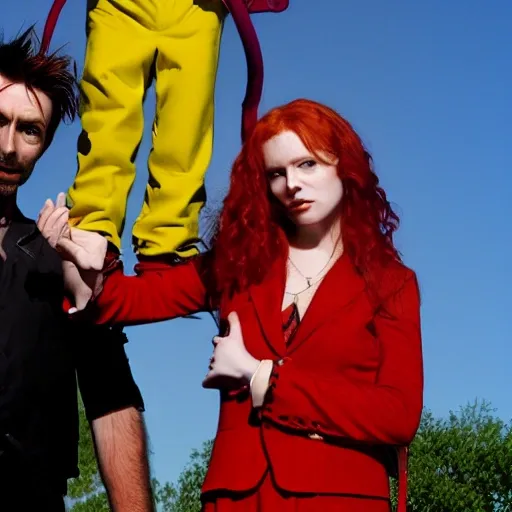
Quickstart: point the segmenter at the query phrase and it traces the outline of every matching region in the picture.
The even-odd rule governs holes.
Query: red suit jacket
[[[321,283],[288,348],[283,339],[281,308],[284,289],[284,261],[276,262],[263,282],[236,296],[219,311],[222,319],[232,311],[238,312],[247,349],[256,359],[271,359],[282,362],[275,365],[268,394],[259,415],[254,415],[248,391],[235,396],[222,391],[218,429],[203,492],[224,489],[239,491],[255,488],[269,466],[279,487],[291,492],[328,493],[389,498],[388,461],[394,447],[409,445],[417,431],[422,409],[423,383],[419,293],[415,273],[395,262],[383,273],[379,286],[380,304],[376,304],[366,290],[365,282],[356,272],[348,256],[343,255],[335,264]],[[128,277],[118,270],[108,278],[97,302],[101,312],[98,321],[128,325],[160,321],[209,309],[208,292],[201,278],[200,258],[178,266],[147,270],[136,267],[137,275]],[[318,434],[322,440],[309,438],[310,434]]]

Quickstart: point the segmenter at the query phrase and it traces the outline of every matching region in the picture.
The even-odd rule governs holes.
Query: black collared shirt
[[[142,398],[132,376],[124,349],[125,337],[123,333],[101,326],[76,324],[68,319],[62,308],[64,289],[61,260],[57,253],[50,247],[33,222],[19,214],[9,227],[2,244],[7,259],[0,262],[0,469],[2,465],[2,453],[7,449],[23,460],[28,471],[45,478],[49,485],[64,489],[66,480],[78,475],[77,460],[78,446],[77,379],[89,420],[131,405],[143,410]]]

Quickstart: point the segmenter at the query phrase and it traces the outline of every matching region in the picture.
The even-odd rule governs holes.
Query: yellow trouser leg
[[[161,0],[159,6],[160,31],[157,39],[156,80],[157,112],[153,128],[153,147],[148,162],[150,175],[142,211],[133,228],[134,245],[140,254],[147,256],[176,253],[184,257],[194,254],[198,251],[192,244],[197,241],[198,233],[199,213],[205,201],[204,177],[211,158],[213,139],[214,90],[216,77],[222,24],[225,13],[221,0],[175,0],[170,2]]]
[[[155,17],[157,0],[99,0],[88,16],[88,42],[81,88],[83,95],[81,119],[83,130],[79,140],[78,173],[68,193],[68,201],[71,207],[70,218],[78,218],[79,228],[103,233],[120,249],[120,239],[124,225],[127,198],[135,177],[134,159],[143,133],[143,100],[155,54],[157,35],[152,24]]]

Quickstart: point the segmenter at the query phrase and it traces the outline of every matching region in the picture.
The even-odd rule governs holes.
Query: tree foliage
[[[512,430],[510,424],[495,416],[495,412],[487,402],[480,403],[476,402],[461,409],[459,413],[451,412],[447,419],[436,419],[428,410],[424,413],[418,434],[411,447],[409,495],[410,512],[479,512],[512,511]]]
[[[200,512],[201,508],[200,497],[201,486],[205,477],[212,450],[213,443],[211,440],[203,443],[201,449],[192,451],[189,462],[180,475],[176,484],[167,484],[161,487],[157,482],[154,485],[156,501],[162,505],[162,512]]]
[[[69,512],[110,512],[107,496],[100,477],[95,455],[94,446],[89,424],[86,418],[84,407],[80,400],[79,407],[79,459],[80,477],[69,481],[68,488],[67,504]]]
[[[420,428],[410,450],[409,477],[409,501],[408,512],[512,512],[512,434],[511,423],[507,424],[495,415],[489,404],[476,402],[463,408],[457,413],[450,413],[446,419],[435,418],[428,410],[424,411]],[[210,457],[212,442],[204,443],[201,451],[193,450],[190,461],[181,474],[176,485],[168,485],[158,489],[166,503],[163,512],[200,512],[200,490]],[[397,488],[393,482],[393,497]]]
[[[512,512],[512,425],[498,418],[488,403],[475,403],[462,408],[458,413],[450,413],[447,418],[435,418],[429,410],[424,412],[419,431],[410,449],[409,478],[409,512]],[[161,512],[200,512],[200,490],[211,455],[212,441],[206,441],[200,450],[192,450],[189,462],[180,475],[176,484],[161,484],[153,479],[155,498]],[[81,477],[70,482],[68,500],[71,512],[109,512],[107,497],[99,476],[90,429],[81,405],[80,410],[80,440],[79,453]],[[393,482],[393,497],[396,497],[396,487]]]

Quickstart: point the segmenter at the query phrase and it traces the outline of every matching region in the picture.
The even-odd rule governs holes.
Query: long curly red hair
[[[401,261],[393,242],[393,233],[398,228],[399,218],[390,205],[374,171],[371,157],[351,125],[331,108],[307,99],[299,99],[272,110],[260,119],[235,161],[232,169],[229,192],[225,198],[213,243],[212,256],[214,287],[219,297],[242,291],[252,284],[260,281],[276,258],[286,256],[288,249],[285,222],[277,215],[265,170],[262,148],[265,142],[283,131],[292,131],[296,133],[310,152],[318,156],[321,151],[338,157],[338,171],[344,187],[344,193],[340,208],[342,242],[357,270],[370,282],[376,277],[378,270],[391,260]]]

